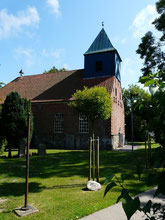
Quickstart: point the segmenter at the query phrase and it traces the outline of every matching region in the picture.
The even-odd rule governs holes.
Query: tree
[[[134,140],[137,141],[143,141],[146,139],[146,135],[145,134],[147,129],[148,117],[148,110],[150,107],[150,101],[151,97],[150,94],[143,89],[136,85],[132,85],[134,84],[128,86],[130,87],[127,89],[123,89],[123,98],[125,109],[125,121],[126,125],[125,127],[126,135],[126,139],[130,141],[131,139],[131,113],[133,110],[134,132]],[[138,109],[140,105],[143,105],[143,108]]]
[[[112,101],[110,95],[107,91],[105,87],[98,87],[97,86],[90,88],[85,87],[83,88],[85,89],[76,91],[73,95],[73,101],[68,105],[77,111],[79,113],[87,117],[90,122],[91,120],[92,126],[92,131],[93,137],[90,141],[89,154],[89,175],[88,180],[92,179],[91,178],[91,157],[93,154],[93,181],[95,178],[95,154],[94,145],[95,141],[94,134],[94,122],[97,120],[105,120],[109,118],[111,114],[112,105]],[[98,183],[99,181],[99,147],[97,147],[97,154],[96,159],[97,157],[96,168],[96,176]]]
[[[69,71],[65,68],[57,69],[54,65],[50,70],[46,71],[46,69],[43,74],[51,73],[62,72]]]
[[[0,88],[2,88],[5,84],[2,82],[0,82]]]
[[[143,38],[142,37],[142,41],[139,46],[136,52],[139,54],[140,54],[140,58],[144,60],[144,67],[140,70],[142,70],[143,76],[145,76],[152,72],[153,73],[158,72],[156,71],[161,71],[164,65],[165,55],[161,48],[161,45],[159,41],[157,42],[152,32],[147,32]]]
[[[157,11],[160,16],[152,23],[156,26],[154,27],[163,34],[159,40],[156,40],[156,39],[151,32],[146,34],[142,39],[142,41],[138,48],[137,52],[144,61],[144,67],[142,70],[143,76],[138,81],[145,85],[149,87],[149,88],[152,93],[152,103],[153,115],[151,119],[150,117],[150,124],[152,127],[155,134],[156,139],[161,145],[165,147],[165,133],[164,135],[165,119],[164,109],[165,103],[165,97],[164,93],[165,85],[165,54],[164,50],[165,36],[165,0],[159,0],[156,4]],[[153,90],[155,89],[158,91],[154,94]]]
[[[82,114],[88,118],[92,123],[92,131],[94,136],[94,124],[95,120],[100,120],[98,119],[105,120],[109,118],[111,114],[112,102],[110,95],[104,87],[98,87],[96,86],[91,88],[84,87],[84,90],[80,90],[76,91],[77,92],[73,94],[73,101],[68,105],[70,106],[76,110],[77,112]]]
[[[154,36],[152,32],[150,32],[146,33],[144,37],[142,38],[142,42],[140,43],[138,48],[136,52],[140,55],[140,58],[144,60],[144,66],[142,69],[143,76],[146,76],[150,74],[151,72],[154,73],[162,71],[165,71],[164,67],[165,69],[164,62],[165,58],[164,47],[163,49],[165,38],[165,0],[159,0],[156,4],[156,8],[159,15],[161,15],[152,23],[156,26],[154,27],[163,34],[159,40],[157,40]]]
[[[160,17],[156,19],[153,23],[155,26],[155,27],[157,30],[162,32],[162,37],[161,35],[160,41],[164,41],[165,39],[165,0],[160,0],[156,3],[156,7],[158,14],[159,12]]]
[[[145,110],[146,114],[148,112],[145,116],[148,122],[150,128],[154,131],[157,142],[161,144],[160,148],[157,149],[155,154],[152,159],[153,172],[149,174],[147,181],[149,186],[156,183],[157,187],[154,197],[155,197],[161,193],[165,196],[164,184],[165,186],[165,174],[164,170],[165,166],[165,132],[164,134],[165,126],[165,113],[164,109],[165,103],[165,67],[164,63],[165,59],[165,54],[163,49],[165,38],[165,0],[159,0],[156,4],[157,11],[160,16],[156,19],[153,23],[158,31],[162,32],[161,38],[157,41],[151,32],[146,33],[146,34],[142,39],[141,43],[136,51],[144,61],[144,66],[142,69],[142,76],[139,81],[146,86],[148,86],[151,92],[151,107],[151,111],[145,107],[146,102],[138,106]],[[138,197],[132,199],[127,189],[124,188],[123,183],[125,179],[130,179],[129,175],[121,175],[121,179],[115,178],[116,181],[112,180],[115,175],[111,173],[109,174],[110,178],[107,181],[111,183],[106,187],[104,196],[108,191],[114,187],[118,184],[122,187],[121,195],[118,197],[117,202],[121,199],[123,199],[122,203],[127,219],[130,219],[132,215],[137,211],[135,210],[143,211],[147,218],[145,219],[156,219],[155,216],[148,215],[152,209],[154,214],[159,210],[159,218],[164,219],[165,217],[165,211],[160,204],[152,204],[150,199],[144,207],[140,207],[140,201]],[[141,164],[137,170],[139,178],[143,170]],[[153,90],[157,89],[156,94]],[[152,110],[152,117],[150,114]],[[160,213],[163,215],[160,217]]]
[[[0,134],[0,154],[4,153],[3,152],[3,150],[4,146],[3,148],[4,141],[2,136]],[[0,122],[1,124],[1,116],[2,104],[0,104]],[[5,84],[2,82],[0,82],[0,90]],[[1,64],[0,63],[0,65],[1,65]],[[1,99],[0,98],[0,100],[1,100]],[[0,125],[0,126],[1,126],[2,125]]]
[[[7,96],[2,108],[1,119],[1,136],[3,136],[7,141],[7,146],[9,151],[9,155],[7,156],[11,157],[11,148],[13,147],[18,148],[19,145],[21,140],[26,137],[27,131],[27,105],[30,105],[26,100],[22,99],[20,95],[16,92],[12,92]]]

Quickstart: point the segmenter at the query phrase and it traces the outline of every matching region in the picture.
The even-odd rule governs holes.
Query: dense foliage
[[[129,141],[131,141],[131,110],[133,113],[133,117],[134,141],[145,141],[146,139],[146,133],[148,129],[148,118],[151,111],[149,110],[151,109],[150,105],[151,101],[151,97],[150,94],[143,89],[136,85],[129,85],[129,88],[127,89],[123,89],[123,98],[125,109],[125,127],[126,139]],[[142,105],[143,105],[143,109],[138,107]]]
[[[142,39],[142,41],[138,48],[137,52],[144,61],[144,66],[142,69],[142,76],[139,81],[146,86],[148,86],[151,92],[151,101],[149,106],[147,102],[142,103],[139,107],[144,111],[145,115],[145,119],[148,125],[148,130],[154,131],[155,138],[157,142],[162,145],[157,149],[156,153],[152,155],[151,166],[150,168],[154,168],[148,177],[147,182],[148,185],[156,184],[157,186],[154,196],[155,197],[162,193],[165,197],[165,174],[164,170],[165,166],[165,113],[164,109],[165,105],[165,55],[164,51],[165,33],[165,0],[159,0],[156,4],[157,11],[159,16],[153,23],[158,31],[162,32],[161,38],[157,41],[151,32],[146,33],[146,34]],[[129,191],[123,184],[124,180],[130,178],[128,175],[121,175],[120,179],[115,178],[116,176],[111,172],[109,172],[109,178],[106,180],[111,183],[109,183],[105,191],[105,195],[110,190],[117,185],[120,185],[121,189],[121,195],[118,197],[117,202],[122,198],[122,205],[128,220],[137,210],[144,212],[146,216],[146,220],[152,219],[153,220],[158,219],[155,215],[159,211],[159,219],[164,219],[165,219],[165,209],[159,204],[152,204],[151,200],[148,201],[146,205],[142,206],[138,197],[134,198],[134,199],[130,196]],[[137,172],[139,179],[143,169],[141,163],[137,168]],[[150,109],[147,107],[151,107]]]
[[[144,37],[142,38],[142,42],[140,43],[138,48],[136,52],[137,52],[144,61],[144,66],[142,69],[143,76],[149,75],[151,73],[161,72],[165,71],[165,64],[164,66],[165,60],[164,44],[165,38],[165,0],[159,0],[156,4],[156,8],[159,15],[159,16],[153,23],[158,31],[162,32],[162,35],[160,39],[158,41],[156,37],[155,38],[152,32],[150,32],[146,33]]]
[[[165,132],[164,134],[165,126],[165,113],[164,109],[165,103],[165,97],[164,93],[165,89],[165,54],[164,50],[165,38],[165,0],[159,0],[156,4],[157,11],[160,16],[152,23],[156,26],[154,27],[163,34],[159,40],[156,39],[151,32],[146,34],[142,39],[142,41],[138,48],[137,52],[144,61],[144,67],[142,70],[143,75],[139,81],[146,86],[148,86],[151,92],[152,96],[152,111],[153,115],[150,118],[150,124],[155,134],[156,141],[165,147]]]
[[[59,69],[54,66],[51,68],[51,69],[46,71],[46,69],[43,74],[51,73],[62,72],[69,71],[65,68],[63,68]]]
[[[89,89],[85,87],[84,90],[79,90],[75,93],[73,95],[74,102],[73,100],[69,105],[74,108],[77,112],[81,113],[85,116],[91,121],[93,122],[96,120],[100,119],[105,120],[109,118],[111,114],[111,109],[112,101],[110,95],[104,87],[100,87],[94,86],[96,87],[89,88]]]
[[[16,92],[11,92],[6,98],[6,99],[2,107],[1,117],[0,124],[0,134],[3,138],[7,140],[7,147],[9,151],[9,157],[11,157],[11,148],[18,148],[22,139],[26,137],[27,133],[27,111],[31,111],[31,106],[30,102],[25,99],[21,98],[21,96]]]

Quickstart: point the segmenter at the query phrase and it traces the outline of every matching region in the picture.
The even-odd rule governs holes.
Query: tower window
[[[101,72],[103,68],[102,61],[96,61],[96,72]]]

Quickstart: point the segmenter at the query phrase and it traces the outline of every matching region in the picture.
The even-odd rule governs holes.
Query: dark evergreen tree
[[[1,130],[0,132],[3,137],[6,138],[7,142],[7,147],[9,151],[9,157],[11,157],[11,148],[18,148],[22,139],[26,137],[27,133],[27,104],[28,102],[23,99],[17,92],[11,92],[7,97],[4,103],[2,108],[1,119]]]

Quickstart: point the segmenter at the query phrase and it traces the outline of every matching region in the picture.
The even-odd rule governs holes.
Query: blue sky
[[[104,20],[104,27],[113,45],[118,51],[123,61],[121,69],[122,87],[128,88],[128,84],[136,83],[141,74],[142,62],[139,57],[135,52],[140,42],[141,37],[148,31],[153,29],[152,21],[156,18],[157,14],[155,8],[155,0],[117,0],[113,1],[107,0],[26,0],[22,1],[18,0],[0,0],[0,82],[8,83],[18,76],[21,68],[26,75],[40,74],[54,66],[58,68],[64,67],[70,70],[76,69],[80,69],[84,67],[84,59],[83,55],[92,43],[102,27],[101,24]]]

